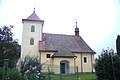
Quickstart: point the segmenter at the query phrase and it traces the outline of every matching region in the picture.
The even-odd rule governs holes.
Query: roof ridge
[[[42,33],[45,34],[54,35],[58,35],[69,36],[74,36],[76,35],[71,35],[65,34],[61,34],[49,33]]]
[[[89,49],[95,53],[90,47],[89,45],[88,47],[88,45],[83,39],[80,35],[79,38],[80,39],[81,37],[81,40]],[[78,43],[75,41],[75,42],[79,48],[80,49],[81,49]],[[74,37],[77,39],[79,37]]]
[[[91,47],[85,42],[85,39],[84,41],[82,37],[81,36],[82,41],[87,45],[87,48],[88,46],[90,50],[91,49],[93,51]]]

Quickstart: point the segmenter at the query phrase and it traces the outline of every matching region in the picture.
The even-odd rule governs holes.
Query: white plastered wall
[[[21,52],[21,58],[23,58],[27,55],[29,54],[29,56],[39,56],[38,46],[38,42],[42,40],[42,30],[43,32],[42,22],[34,21],[23,21],[23,28],[22,37]],[[34,38],[34,45],[30,45],[30,38]],[[31,32],[31,26],[34,25],[35,27],[35,32]]]

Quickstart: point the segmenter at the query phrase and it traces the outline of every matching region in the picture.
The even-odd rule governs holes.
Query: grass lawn
[[[79,74],[80,80],[96,80],[96,76],[95,73],[86,73],[82,74]],[[78,80],[79,80],[79,79],[78,78]]]
[[[81,74],[78,74],[78,79],[77,79],[77,75],[71,74],[70,75],[64,75],[62,76],[62,80],[96,80],[96,75],[94,73],[81,73]],[[60,80],[60,75],[50,75],[50,77],[51,79],[50,80]],[[48,79],[49,80],[49,79]]]

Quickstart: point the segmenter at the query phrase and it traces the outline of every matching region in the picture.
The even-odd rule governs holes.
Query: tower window
[[[46,54],[46,58],[50,58],[50,54]]]
[[[35,32],[35,26],[33,24],[31,27],[31,32]]]
[[[87,57],[84,57],[84,63],[87,63]]]
[[[34,45],[34,38],[30,38],[30,45]]]

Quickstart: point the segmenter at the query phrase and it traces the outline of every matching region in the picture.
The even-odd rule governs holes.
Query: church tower
[[[35,56],[39,56],[38,45],[39,41],[42,41],[42,37],[43,29],[44,21],[40,19],[37,15],[35,11],[35,7],[34,10],[32,14],[26,19],[22,19],[23,27],[22,37],[21,52],[21,56],[23,59],[26,55]]]

